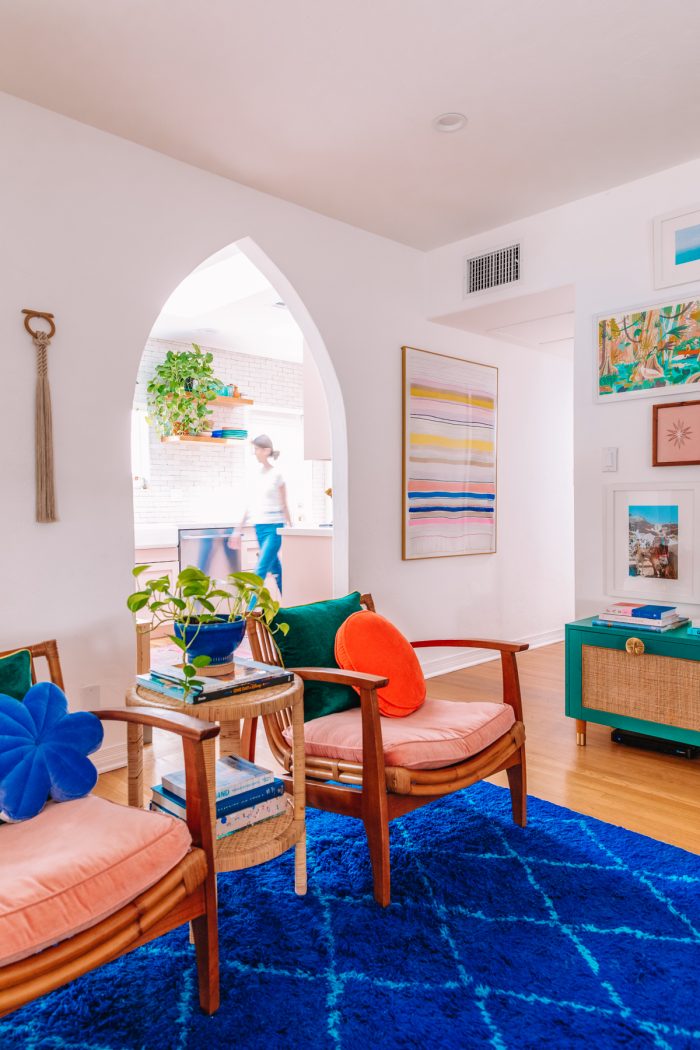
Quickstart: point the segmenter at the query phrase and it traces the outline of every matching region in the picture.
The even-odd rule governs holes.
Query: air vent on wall
[[[466,262],[465,283],[465,296],[519,281],[520,277],[520,244],[515,244],[491,252],[468,258]]]

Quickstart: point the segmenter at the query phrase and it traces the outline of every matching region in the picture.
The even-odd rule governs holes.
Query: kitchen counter
[[[287,536],[302,537],[333,537],[333,530],[332,526],[294,527],[285,526],[278,530],[278,534],[283,537]]]
[[[280,556],[283,574],[283,605],[288,606],[326,600],[333,596],[332,560],[333,550],[333,529],[329,527],[293,528],[285,527],[278,530],[282,540]]]

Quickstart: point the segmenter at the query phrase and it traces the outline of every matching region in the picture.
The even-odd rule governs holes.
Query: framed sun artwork
[[[654,404],[653,411],[652,466],[700,465],[700,400]]]

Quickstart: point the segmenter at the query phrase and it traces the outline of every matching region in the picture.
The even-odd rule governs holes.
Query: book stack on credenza
[[[222,838],[248,827],[284,813],[287,805],[282,781],[274,777],[272,772],[236,756],[228,756],[216,761],[216,838]],[[181,770],[163,775],[161,784],[153,786],[150,808],[155,811],[169,814],[180,819],[186,819],[186,808],[185,771]]]
[[[689,623],[689,619],[679,614],[675,606],[627,602],[616,602],[607,607],[599,616],[593,620],[593,625],[616,627],[623,626],[632,628],[636,630],[662,633],[679,627]]]

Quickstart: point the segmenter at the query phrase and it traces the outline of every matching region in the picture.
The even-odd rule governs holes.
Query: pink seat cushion
[[[513,709],[507,704],[488,702],[460,702],[427,700],[418,710],[403,718],[380,717],[385,764],[413,769],[435,769],[454,764],[477,754],[507,732],[515,722]],[[352,709],[315,719],[305,724],[305,750],[308,755],[358,763],[362,762],[362,730],[360,709]],[[291,744],[291,729],[286,729],[283,736]]]
[[[92,795],[79,800],[57,804],[49,803],[39,815],[21,823],[0,825],[0,966],[17,961],[71,936],[105,919],[157,882],[183,859],[192,844],[186,822],[162,815],[120,805]]]

